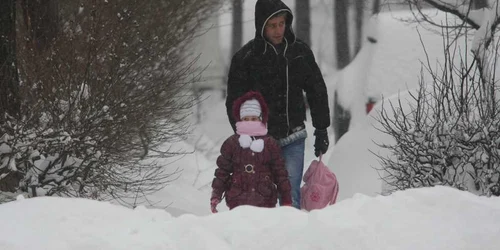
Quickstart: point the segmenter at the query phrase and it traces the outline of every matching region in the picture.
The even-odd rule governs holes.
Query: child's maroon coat
[[[249,148],[242,148],[239,143],[239,135],[235,134],[226,139],[221,148],[221,154],[216,161],[218,167],[215,171],[215,177],[212,183],[213,192],[211,197],[221,200],[224,193],[226,202],[230,209],[240,205],[250,205],[262,207],[276,207],[278,193],[281,195],[283,204],[291,204],[291,186],[288,177],[288,173],[285,167],[284,160],[281,155],[281,149],[277,141],[268,135],[262,136],[255,136],[254,139],[264,139],[264,147],[262,152],[254,152]],[[244,101],[254,98],[260,102],[263,116],[263,122],[267,121],[268,110],[263,97],[257,92],[249,92],[234,102],[233,114],[238,121],[239,119],[239,108]]]

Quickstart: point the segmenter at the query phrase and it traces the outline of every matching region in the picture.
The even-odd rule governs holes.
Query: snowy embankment
[[[134,210],[102,202],[80,199],[41,197],[43,198],[24,199],[0,205],[0,250],[45,249],[55,250],[64,249],[182,249],[190,250],[199,249],[331,249],[441,249],[496,249],[500,243],[500,226],[500,198],[487,198],[445,187],[435,187],[402,191],[386,197],[382,196],[372,197],[358,195],[328,208],[308,213],[287,207],[268,209],[245,206],[231,211],[208,216],[185,215],[174,217],[162,210],[139,207]]]

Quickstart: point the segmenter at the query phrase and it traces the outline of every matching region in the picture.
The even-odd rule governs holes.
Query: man
[[[279,141],[292,188],[292,200],[293,206],[300,209],[300,186],[303,173],[304,161],[305,140],[307,136],[304,121],[306,117],[306,107],[303,96],[303,91],[305,91],[311,113],[313,125],[315,129],[315,155],[319,156],[327,151],[329,143],[327,132],[330,122],[327,92],[322,75],[309,46],[295,37],[292,28],[293,15],[290,9],[280,0],[257,0],[255,10],[255,25],[256,29],[255,38],[242,47],[233,57],[228,78],[228,82],[226,104],[227,112],[231,125],[235,130],[235,121],[232,115],[232,105],[234,100],[251,90],[258,91],[264,96],[269,108],[268,133]]]

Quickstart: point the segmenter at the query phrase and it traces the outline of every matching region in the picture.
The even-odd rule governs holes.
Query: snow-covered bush
[[[29,46],[18,46],[18,64],[21,83],[20,90],[22,104],[20,118],[8,118],[0,126],[0,185],[7,175],[11,181],[1,191],[22,191],[33,195],[63,195],[96,198],[100,199],[133,197],[155,191],[164,186],[169,180],[170,173],[165,170],[165,166],[158,165],[154,159],[169,157],[183,153],[178,151],[161,150],[158,146],[166,142],[173,142],[185,136],[188,131],[187,117],[195,99],[189,91],[189,85],[197,81],[193,62],[185,52],[191,40],[199,34],[196,30],[217,5],[218,0],[119,0],[115,1],[65,1],[59,3],[61,23],[56,37],[46,50],[37,50]],[[26,33],[21,26],[18,41],[23,41]]]
[[[410,188],[443,185],[449,186],[487,196],[493,195],[500,196],[500,105],[498,97],[498,81],[495,73],[500,65],[497,61],[499,57],[499,34],[494,32],[492,36],[492,42],[487,46],[475,44],[471,46],[458,44],[456,36],[466,36],[465,40],[468,41],[469,31],[462,26],[458,30],[447,28],[443,29],[444,62],[440,62],[434,68],[428,60],[424,65],[419,89],[411,95],[409,103],[403,103],[403,99],[396,103],[384,103],[384,107],[378,116],[383,132],[387,133],[395,139],[395,144],[381,146],[391,151],[391,156],[378,156],[382,165],[383,179],[390,188],[388,192]],[[431,75],[432,82],[425,82],[425,74]],[[474,41],[484,34],[476,31]],[[479,56],[478,49],[482,49]]]

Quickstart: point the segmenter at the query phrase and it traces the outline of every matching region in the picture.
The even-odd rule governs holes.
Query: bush
[[[0,161],[9,168],[1,168],[5,175],[19,180],[15,186],[10,185],[1,190],[27,192],[31,195],[63,195],[104,199],[115,198],[124,199],[130,196],[143,195],[164,187],[172,173],[167,173],[164,166],[156,163],[158,158],[165,158],[184,153],[168,149],[162,151],[160,145],[181,139],[188,131],[187,117],[196,99],[188,88],[197,81],[194,63],[186,52],[191,40],[197,36],[196,29],[217,5],[218,0],[140,0],[122,0],[118,1],[66,1],[59,3],[60,25],[58,34],[47,48],[41,50],[34,46],[18,45],[18,64],[21,82],[20,89],[22,103],[20,119],[10,117],[0,126],[0,133],[4,135],[0,141]],[[21,26],[18,41],[25,41],[28,33]]]
[[[428,83],[424,82],[423,72],[418,93],[411,94],[409,109],[402,102],[385,104],[378,116],[378,120],[382,126],[382,131],[392,136],[395,140],[395,144],[379,146],[389,149],[392,156],[378,156],[382,165],[383,179],[390,188],[389,192],[411,188],[445,185],[487,196],[493,195],[500,196],[500,106],[496,97],[498,92],[494,74],[487,78],[483,67],[478,67],[476,60],[468,63],[467,58],[460,58],[459,64],[455,60],[460,50],[455,39],[451,39],[448,31],[444,35],[445,60],[437,70],[432,68],[428,61],[425,68],[434,81]],[[494,52],[491,58],[498,59],[498,52]],[[496,62],[490,62],[492,69],[496,66]]]

